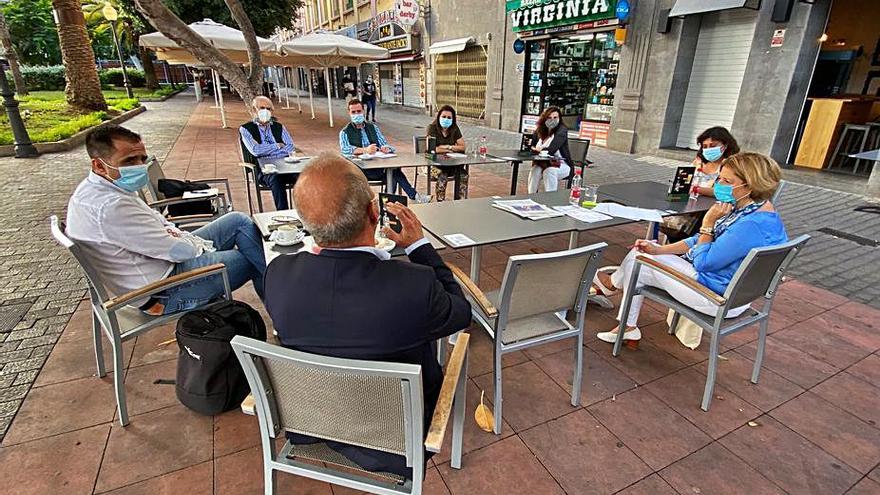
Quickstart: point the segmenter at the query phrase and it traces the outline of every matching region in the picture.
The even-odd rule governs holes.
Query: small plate
[[[289,215],[276,215],[271,217],[271,221],[275,223],[284,224],[295,223],[299,220],[297,217]]]
[[[375,248],[389,252],[391,252],[396,246],[395,241],[385,238],[377,238]]]
[[[301,160],[298,158],[293,157],[287,156],[289,157],[284,157],[284,162],[289,163],[297,163]]]
[[[287,243],[288,242],[282,242],[279,240],[275,240],[274,243],[279,246],[286,247],[294,246],[295,245],[300,244],[305,236],[304,237],[304,233],[302,236],[298,236],[295,241]]]

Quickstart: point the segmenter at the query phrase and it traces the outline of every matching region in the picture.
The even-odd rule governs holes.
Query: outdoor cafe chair
[[[427,137],[422,135],[413,135],[412,137],[414,153],[418,154],[427,153]],[[426,194],[431,195],[431,184],[432,180],[431,173],[431,166],[427,164],[425,173],[426,181]],[[415,172],[414,184],[413,187],[417,189],[418,183],[418,178],[420,174],[420,167],[416,167]]]
[[[486,330],[494,342],[494,433],[500,435],[502,422],[502,358],[504,354],[568,338],[577,338],[577,344],[574,349],[575,365],[572,385],[571,404],[576,407],[580,402],[583,362],[584,326],[587,296],[600,259],[607,244],[603,242],[559,252],[510,256],[500,289],[485,293],[460,269],[454,265],[447,263],[472,303],[473,318]],[[568,314],[574,314],[577,320],[573,326],[567,319]]]
[[[202,226],[233,210],[232,197],[228,178],[212,178],[193,180],[188,181],[192,183],[213,186],[224,185],[224,191],[220,191],[216,196],[207,198],[168,198],[160,192],[158,185],[159,181],[166,178],[163,170],[158,161],[153,161],[148,168],[148,175],[149,179],[146,187],[152,200],[148,200],[143,194],[141,196],[150,207],[165,213],[167,220],[172,222],[182,229],[189,230]],[[214,212],[210,213],[180,216],[171,216],[167,214],[168,208],[172,206],[193,203],[199,203],[209,201]]]
[[[199,268],[149,284],[125,294],[111,297],[103,281],[102,277],[84,254],[83,248],[67,236],[64,232],[64,227],[54,214],[50,219],[51,232],[56,241],[67,249],[80,266],[86,277],[92,312],[93,338],[98,377],[103,377],[107,374],[103,354],[101,332],[105,334],[111,346],[114,364],[113,379],[119,419],[121,425],[126,426],[129,422],[124,385],[123,343],[159,326],[176,321],[186,312],[180,312],[167,315],[151,316],[128,304],[146,298],[165,290],[186,283],[213,276],[222,276],[224,282],[226,299],[231,301],[232,297],[225,264],[214,264]]]
[[[780,199],[783,189],[786,185],[786,180],[780,180],[776,190],[775,190],[770,199],[771,204],[776,208]]]
[[[422,372],[420,365],[327,357],[293,350],[242,336],[235,336],[230,343],[243,368],[252,392],[253,406],[251,411],[248,398],[242,404],[242,411],[258,416],[265,478],[264,493],[275,494],[276,472],[280,471],[374,494],[422,494],[426,450],[437,453],[441,449],[449,420],[453,415],[451,467],[460,470],[461,462],[467,376],[468,335],[460,335],[446,367],[440,393],[428,431],[425,436]],[[311,444],[292,444],[288,439],[279,452],[276,442],[286,431],[404,456],[412,472],[411,480],[392,473],[379,473],[366,470],[322,442]]]
[[[573,138],[568,141],[570,154],[574,163],[571,164],[569,176],[567,178],[567,187],[571,188],[571,182],[574,176],[575,167],[580,167],[583,176],[583,170],[591,165],[592,161],[587,158],[590,145],[590,139],[577,139]]]
[[[773,302],[784,274],[798,253],[810,238],[809,234],[800,236],[780,245],[752,249],[740,265],[723,295],[718,294],[695,280],[668,266],[646,255],[638,255],[622,302],[622,315],[628,314],[633,296],[640,295],[669,307],[673,312],[669,333],[673,333],[682,315],[710,333],[708,372],[701,405],[701,410],[708,411],[714,388],[721,339],[725,336],[744,329],[754,324],[759,323],[757,350],[751,380],[752,384],[757,384],[763,360],[770,315]],[[636,283],[641,269],[655,270],[676,280],[705,298],[717,308],[715,315],[705,315],[680,302],[663,289],[647,286],[637,287]],[[750,304],[762,297],[764,302],[759,309],[749,308],[737,318],[724,319],[729,310]],[[625,329],[625,319],[621,319],[616,341],[613,348],[613,356],[619,356]]]

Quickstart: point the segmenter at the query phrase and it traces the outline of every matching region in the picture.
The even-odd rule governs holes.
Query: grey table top
[[[669,185],[650,181],[609,184],[601,186],[599,190],[605,194],[608,198],[624,205],[629,206],[659,210],[665,214],[697,212],[707,211],[715,202],[714,197],[702,196],[694,201],[683,201],[669,202],[666,197]]]
[[[451,234],[464,234],[475,243],[466,247],[477,246],[524,239],[573,231],[582,231],[629,223],[629,220],[616,218],[606,221],[591,223],[582,222],[567,216],[538,220],[525,219],[506,211],[493,207],[492,203],[498,199],[525,199],[530,198],[537,202],[550,206],[568,205],[569,190],[561,190],[556,192],[506,197],[488,197],[446,202],[412,205],[412,210],[417,214],[425,229],[448,245],[453,245],[444,240],[444,236]],[[600,188],[598,200],[603,201],[610,199]]]
[[[852,154],[848,155],[850,158],[861,159],[876,161],[880,161],[880,149],[875,149],[877,150],[872,150],[863,152],[856,154]]]
[[[487,197],[447,202],[412,205],[413,211],[417,214],[425,229],[448,245],[453,246],[443,238],[447,235],[461,233],[473,240],[474,244],[465,247],[486,245],[574,231],[584,231],[632,223],[631,219],[615,218],[606,221],[589,223],[579,221],[567,216],[538,220],[529,220],[491,206],[494,201],[500,199],[530,199],[548,206],[568,205],[569,190],[560,190],[555,192],[505,197]],[[714,202],[714,198],[702,197],[696,201],[680,202],[669,202],[665,200],[667,185],[655,182],[632,183],[603,185],[599,189],[598,198],[600,202],[612,201],[629,206],[658,209],[665,215],[708,210]]]
[[[521,151],[518,149],[505,149],[497,150],[489,149],[489,156],[504,160],[505,161],[531,162],[538,158],[538,155],[529,151]]]
[[[264,254],[268,263],[279,255],[294,254],[304,247],[304,243],[298,243],[291,246],[280,246],[267,239],[270,234],[269,225],[273,223],[272,218],[278,216],[292,216],[298,218],[296,210],[291,209],[272,212],[255,213],[253,218],[263,236]],[[441,250],[445,248],[445,244],[426,231],[426,236],[431,243],[437,250]],[[392,257],[401,256],[405,256],[405,249],[396,246],[391,252]]]
[[[373,158],[368,160],[364,160],[354,156],[346,156],[347,159],[363,170],[395,168],[406,168],[427,166],[433,164],[425,155],[420,153],[403,152],[397,151],[395,157],[387,158]]]
[[[306,165],[308,164],[312,157],[300,157],[298,162],[294,163],[289,163],[285,161],[283,157],[278,157],[276,158],[258,158],[258,161],[261,167],[270,163],[276,166],[277,171],[272,173],[283,174],[301,173]]]
[[[439,167],[448,167],[468,165],[477,165],[499,163],[505,163],[507,160],[502,159],[491,156],[481,157],[479,155],[469,154],[464,157],[450,157],[445,154],[438,153],[435,158],[430,160],[432,166]]]

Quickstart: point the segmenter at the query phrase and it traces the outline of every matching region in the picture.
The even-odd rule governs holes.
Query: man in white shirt
[[[244,214],[232,212],[191,233],[180,230],[144,202],[138,193],[148,182],[147,168],[155,158],[148,157],[144,144],[139,135],[120,126],[107,126],[92,131],[86,139],[86,147],[91,160],[91,170],[87,178],[80,183],[69,201],[67,217],[67,234],[80,245],[112,294],[121,295],[153,282],[200,267],[216,263],[224,263],[233,290],[251,280],[262,299],[265,262],[260,233],[251,219]],[[148,299],[136,301],[133,305],[150,314],[167,314],[196,307],[218,298],[224,294],[222,277],[216,276],[177,286]]]

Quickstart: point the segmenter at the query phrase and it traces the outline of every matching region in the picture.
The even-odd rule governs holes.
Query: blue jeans
[[[263,277],[266,267],[261,235],[255,223],[245,214],[238,212],[230,212],[207,225],[193,232],[196,236],[212,241],[217,250],[177,264],[170,275],[180,274],[200,267],[222,262],[226,267],[229,281],[232,290],[239,288],[249,281],[253,281],[255,290],[262,300],[264,286]],[[156,296],[165,306],[164,313],[168,314],[197,307],[222,297],[225,292],[222,276],[215,275],[184,284],[164,291]]]
[[[407,178],[399,168],[393,170],[392,177],[392,183],[394,187],[394,191],[389,191],[389,193],[395,193],[398,188],[402,189],[410,199],[415,199],[417,192],[410,183]],[[384,184],[387,180],[386,169],[370,169],[364,171],[365,176],[372,181],[377,181],[381,180]]]
[[[369,120],[372,114],[372,120],[375,121],[376,107],[376,101],[374,97],[369,99],[364,99],[363,102],[365,105],[365,120]]]

